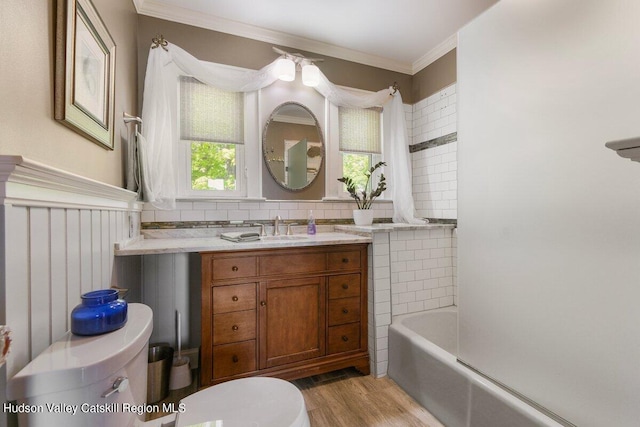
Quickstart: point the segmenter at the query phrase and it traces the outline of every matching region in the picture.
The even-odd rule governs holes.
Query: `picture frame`
[[[90,0],[58,0],[57,4],[54,100],[54,118],[79,133],[106,149],[114,150],[114,110],[116,46],[104,23]]]

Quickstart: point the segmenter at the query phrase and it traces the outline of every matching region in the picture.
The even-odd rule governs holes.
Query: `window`
[[[342,176],[351,177],[364,191],[367,180],[363,173],[376,163],[381,160],[382,154],[381,121],[381,108],[362,109],[339,107],[339,148],[342,160]]]
[[[191,77],[181,76],[179,80],[180,89],[179,114],[179,135],[186,164],[180,182],[183,195],[205,195],[211,197],[240,195],[242,188],[242,168],[244,148],[244,93],[225,91],[202,83]]]

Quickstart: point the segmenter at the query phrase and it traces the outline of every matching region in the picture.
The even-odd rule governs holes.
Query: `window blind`
[[[194,78],[186,76],[180,76],[180,138],[184,140],[208,142],[244,144],[244,98],[243,93],[225,91],[202,83]]]
[[[340,141],[339,146],[341,151],[369,153],[381,153],[381,108],[351,108],[339,107],[339,119]]]

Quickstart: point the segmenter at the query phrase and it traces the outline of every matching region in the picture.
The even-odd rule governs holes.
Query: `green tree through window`
[[[363,175],[363,172],[369,170],[371,166],[371,154],[343,153],[343,176],[351,178],[356,185],[356,188],[362,190],[366,190],[365,187],[367,180],[366,176]]]
[[[227,144],[203,142],[191,142],[191,180],[192,189],[197,190],[236,190],[236,144]]]

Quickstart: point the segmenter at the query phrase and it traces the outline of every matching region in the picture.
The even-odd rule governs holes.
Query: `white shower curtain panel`
[[[175,91],[175,75],[171,70],[171,63],[185,74],[193,77],[204,83],[224,90],[240,92],[252,92],[268,86],[278,79],[275,74],[276,60],[257,71],[245,71],[215,67],[194,57],[176,45],[168,43],[165,49],[159,47],[150,49],[145,79],[142,115],[146,144],[140,144],[145,200],[160,209],[175,209],[176,187],[174,169],[173,148],[176,123],[171,122],[171,109],[176,107],[170,101],[171,91]],[[408,142],[405,116],[400,91],[393,94],[391,88],[387,88],[374,93],[361,94],[348,91],[333,84],[320,71],[320,83],[315,89],[334,105],[355,108],[366,108],[383,105],[390,125],[384,127],[384,137],[390,148],[386,161],[391,172],[387,185],[392,191],[394,211],[393,221],[416,224],[425,222],[416,218],[411,183],[411,164],[408,153]]]

